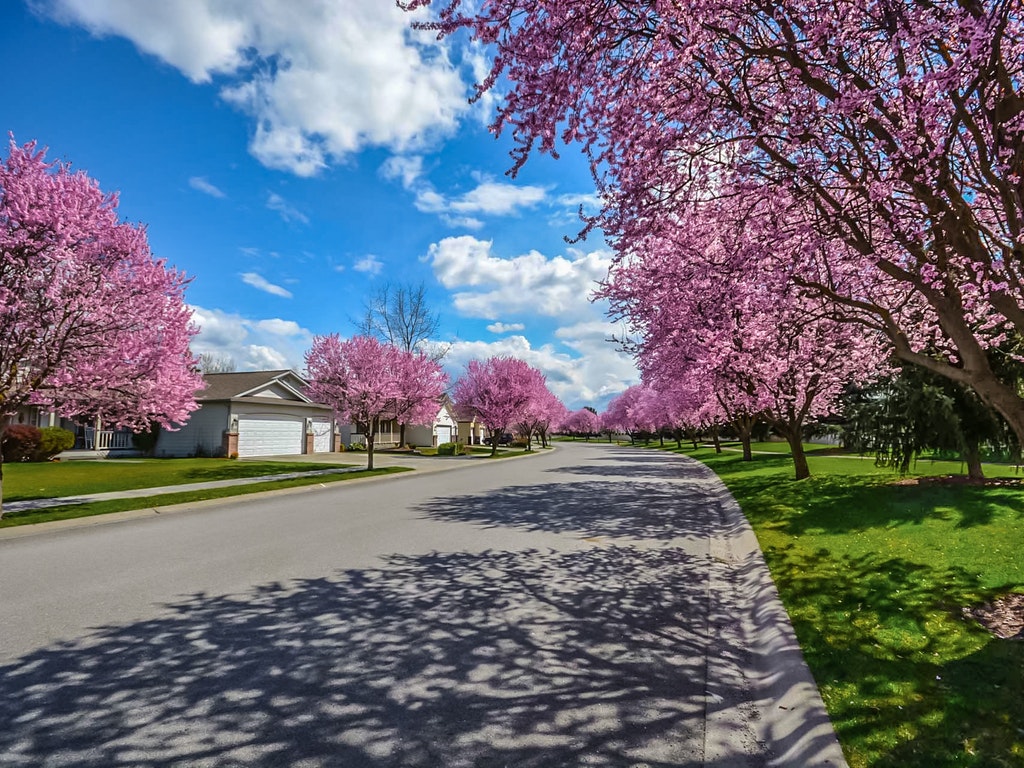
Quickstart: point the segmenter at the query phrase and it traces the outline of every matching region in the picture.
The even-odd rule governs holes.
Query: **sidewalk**
[[[4,513],[47,508],[56,506],[130,498],[143,498],[162,494],[219,488],[304,477],[329,475],[356,472],[365,468],[361,467],[339,468],[301,472],[282,473],[271,475],[201,482],[87,494],[65,497],[23,500],[3,503]]]
[[[292,479],[358,472],[366,469],[366,452],[345,452],[274,456],[262,456],[255,460],[264,461],[316,463],[332,464],[355,463],[352,467],[296,472],[289,472],[259,476],[105,492],[63,497],[4,502],[3,508],[5,513],[48,508],[57,506],[131,498],[144,498],[163,494],[194,491]],[[374,454],[374,468],[408,467],[421,474],[453,469],[482,457],[478,456],[441,457],[427,456],[409,452],[391,452],[381,451]]]

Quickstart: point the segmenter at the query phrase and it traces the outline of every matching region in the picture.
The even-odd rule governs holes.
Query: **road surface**
[[[842,765],[842,757],[748,528],[713,474],[685,457],[604,445],[562,444],[554,452],[510,461],[453,463],[452,471],[404,475],[273,497],[244,497],[200,509],[0,541],[0,765],[6,766],[574,766],[695,766]]]

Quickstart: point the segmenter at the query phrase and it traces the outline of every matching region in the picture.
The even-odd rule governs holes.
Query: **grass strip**
[[[140,458],[30,463],[8,463],[3,465],[4,501],[16,501],[158,487],[191,483],[348,467],[353,464],[324,464],[320,463],[216,459],[148,459]]]
[[[1024,642],[998,639],[965,614],[963,610],[1024,587],[1024,487],[1017,485],[976,486],[944,482],[912,482],[927,473],[948,474],[957,463],[919,462],[911,476],[904,479],[855,457],[811,457],[812,478],[793,482],[788,455],[755,455],[753,462],[743,462],[737,454],[683,450],[714,469],[736,498],[753,527],[852,768],[1024,767]],[[990,475],[1014,475],[1012,469],[985,466]]]
[[[305,486],[332,483],[403,472],[413,470],[402,467],[389,467],[341,474],[324,475],[209,489],[159,494],[153,496],[56,506],[43,509],[8,513],[0,520],[0,528],[5,528],[51,521],[89,517],[104,514],[244,495],[260,492]]]

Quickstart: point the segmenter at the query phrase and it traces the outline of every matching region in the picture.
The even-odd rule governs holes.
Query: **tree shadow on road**
[[[705,568],[679,549],[596,548],[568,553],[506,552],[391,557],[381,569],[344,571],[335,578],[269,585],[240,596],[194,596],[166,607],[158,618],[98,629],[88,638],[36,651],[0,669],[0,752],[4,765],[200,766],[205,765],[279,766],[287,764],[377,766],[700,766],[705,700]],[[741,652],[719,639],[715,653],[727,658]]]
[[[488,527],[504,527],[560,533],[577,532],[586,537],[613,537],[668,540],[678,538],[707,539],[710,533],[719,531],[722,524],[717,492],[712,488],[685,487],[656,482],[610,480],[598,482],[571,482],[510,486],[498,490],[447,498],[434,498],[418,506],[418,510],[435,519],[478,524]]]

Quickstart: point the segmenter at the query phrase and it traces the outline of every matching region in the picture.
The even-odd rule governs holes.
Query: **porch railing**
[[[88,450],[102,450],[123,449],[132,448],[131,436],[130,432],[118,430],[97,430],[90,428],[86,428],[85,433],[85,448]]]

